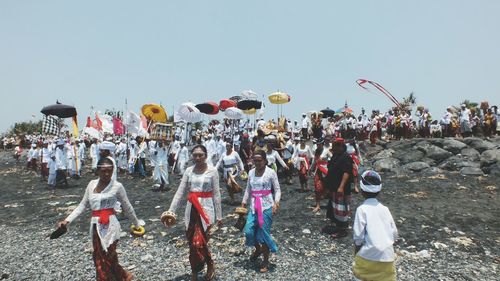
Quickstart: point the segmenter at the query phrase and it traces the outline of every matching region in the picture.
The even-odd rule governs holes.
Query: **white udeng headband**
[[[111,164],[100,164],[102,165],[97,165],[98,168],[113,167],[115,166]]]
[[[381,191],[382,185],[383,184],[377,185],[372,185],[364,184],[362,180],[360,182],[360,186],[363,191],[367,192],[376,193]]]

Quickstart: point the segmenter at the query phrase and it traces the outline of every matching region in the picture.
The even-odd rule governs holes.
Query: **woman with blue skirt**
[[[267,166],[266,153],[263,151],[256,151],[253,157],[255,168],[250,170],[247,185],[242,203],[242,207],[246,207],[248,201],[250,198],[250,206],[244,231],[246,238],[246,245],[255,247],[255,252],[251,255],[250,260],[254,261],[258,259],[260,255],[263,255],[263,262],[260,268],[260,272],[264,273],[269,270],[269,258],[270,252],[277,253],[277,246],[270,234],[273,216],[278,211],[281,193],[277,175],[275,171]]]

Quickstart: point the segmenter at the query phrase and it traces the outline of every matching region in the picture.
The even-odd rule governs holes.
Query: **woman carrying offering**
[[[241,207],[245,208],[250,197],[250,206],[244,231],[246,239],[246,246],[255,246],[255,250],[249,259],[254,262],[262,253],[264,259],[259,272],[266,273],[269,269],[269,258],[270,252],[277,252],[277,246],[270,234],[273,216],[278,211],[281,193],[277,175],[272,169],[266,166],[266,153],[263,151],[256,151],[253,157],[255,168],[250,170],[247,185]]]
[[[196,145],[192,150],[192,155],[195,165],[187,168],[182,178],[181,182],[168,211],[163,213],[161,219],[165,226],[169,226],[165,218],[170,214],[174,214],[182,199],[187,195],[187,201],[185,213],[185,217],[186,235],[188,240],[190,252],[189,256],[192,272],[192,280],[198,280],[197,275],[203,268],[206,262],[207,266],[207,274],[204,280],[212,280],[215,275],[215,266],[208,248],[209,232],[212,225],[217,221],[218,226],[222,224],[221,199],[219,184],[219,176],[217,170],[212,166],[207,165],[207,149],[202,145]]]
[[[299,178],[301,186],[301,192],[304,192],[308,190],[308,172],[310,168],[310,164],[309,160],[313,157],[309,146],[305,144],[305,139],[301,137],[300,143],[295,149],[293,158],[297,169],[299,172]]]
[[[316,203],[315,207],[312,212],[320,212],[320,200],[326,197],[326,193],[323,182],[328,172],[328,162],[332,155],[329,149],[324,147],[324,139],[319,139],[317,142],[317,146],[313,160],[311,165],[314,176],[315,199]]]
[[[244,165],[238,153],[233,150],[233,145],[229,140],[226,144],[226,153],[220,158],[215,167],[217,171],[222,164],[223,170],[223,176],[225,181],[227,185],[228,191],[230,198],[230,204],[234,204],[234,193],[240,193],[242,190],[238,183],[236,182],[235,178],[240,170],[240,172],[244,171]]]
[[[114,166],[113,162],[107,157],[102,157],[97,164],[97,171],[99,179],[90,181],[87,187],[82,200],[76,209],[64,220],[58,223],[59,228],[65,228],[81,214],[87,208],[92,209],[92,216],[90,225],[90,229],[93,246],[93,258],[96,269],[96,280],[100,281],[115,280],[132,280],[132,274],[124,269],[119,263],[116,249],[121,230],[120,223],[115,215],[114,208],[117,201],[121,203],[122,208],[128,218],[132,221],[134,226],[140,225],[133,208],[130,203],[123,185],[112,178]]]
[[[281,157],[278,152],[279,151],[274,150],[274,147],[272,143],[268,142],[266,146],[267,146],[266,158],[267,160],[267,166],[274,170],[276,173],[277,171],[277,167],[276,162],[278,161],[282,167],[286,170],[289,170],[288,166]]]

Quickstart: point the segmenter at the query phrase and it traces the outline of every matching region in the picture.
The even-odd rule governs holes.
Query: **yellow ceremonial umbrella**
[[[257,109],[255,108],[250,108],[252,109],[244,110],[243,109],[243,113],[247,115],[252,115],[256,113]]]
[[[272,93],[268,96],[269,101],[273,104],[277,104],[278,116],[277,115],[278,121],[280,116],[279,110],[280,112],[280,105],[290,102],[291,98],[289,94],[279,91]],[[282,113],[281,111],[281,115],[283,115]]]
[[[277,92],[271,93],[268,97],[269,101],[273,104],[284,104],[290,102],[291,97],[286,93],[278,91]]]
[[[144,116],[151,121],[163,123],[167,123],[167,114],[165,110],[161,105],[155,104],[146,104],[142,106],[141,111]]]

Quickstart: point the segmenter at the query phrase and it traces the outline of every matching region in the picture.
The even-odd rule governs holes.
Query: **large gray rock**
[[[443,174],[443,170],[442,170],[437,167],[431,167],[429,168],[424,170],[421,172],[429,175]]]
[[[458,155],[454,155],[456,156],[453,156],[440,163],[438,167],[441,169],[451,171],[457,170],[457,163],[465,160],[462,156]]]
[[[428,140],[429,142],[430,143],[437,146],[441,147],[445,146],[444,145],[445,140],[440,138],[432,138]]]
[[[495,163],[500,162],[500,150],[498,149],[493,149],[491,150],[487,150],[483,152],[480,156],[481,164],[484,165],[489,165]]]
[[[489,172],[490,176],[499,177],[500,177],[500,162],[498,162],[494,164],[489,167]]]
[[[433,145],[426,144],[420,145],[421,144],[417,145],[417,149],[425,153],[426,157],[430,158],[439,162],[440,162],[446,159],[451,156],[453,154],[437,146]]]
[[[424,154],[422,151],[415,149],[411,148],[407,150],[396,150],[396,152],[392,156],[398,159],[404,164],[420,161],[424,158]]]
[[[436,161],[430,158],[423,157],[425,158],[421,159],[421,161],[426,163],[431,166],[431,167],[436,165]]]
[[[384,150],[383,150],[374,156],[373,159],[376,160],[384,159],[392,157],[395,151],[392,149],[386,149]]]
[[[395,150],[396,151],[403,149],[408,149],[414,146],[416,146],[414,145],[420,141],[420,140],[415,139],[411,139],[409,140],[405,140],[397,142],[391,142],[387,144],[387,148],[391,148]]]
[[[438,167],[441,169],[452,171],[455,171],[459,170],[464,167],[474,167],[479,168],[481,164],[477,161],[471,161],[464,157],[460,155],[456,155],[449,158],[442,162],[441,163]]]
[[[463,142],[471,147],[476,149],[477,150],[481,153],[484,151],[489,150],[494,148],[495,146],[494,144],[488,141],[483,140],[479,138],[471,137],[472,138],[467,138],[463,139]]]
[[[404,169],[405,169],[417,172],[421,171],[425,169],[430,168],[430,165],[425,162],[413,162],[408,164],[407,164],[402,167]]]
[[[465,175],[476,176],[480,176],[484,174],[482,170],[480,168],[476,167],[464,167],[460,170],[460,174]]]
[[[453,153],[453,154],[457,154],[461,152],[461,150],[467,147],[467,145],[462,142],[459,141],[454,139],[445,139],[443,142],[443,149],[444,149]]]
[[[373,165],[374,169],[377,171],[384,172],[388,172],[396,170],[396,169],[399,165],[399,160],[392,158],[384,158],[386,159],[381,159],[376,161]]]
[[[480,159],[480,154],[476,149],[472,148],[465,148],[461,150],[460,154],[465,158],[471,161],[476,161]]]
[[[376,145],[373,146],[369,145],[368,147],[367,145],[365,157],[368,158],[373,158],[373,156],[377,154],[381,151],[385,149],[384,148],[380,146]]]

